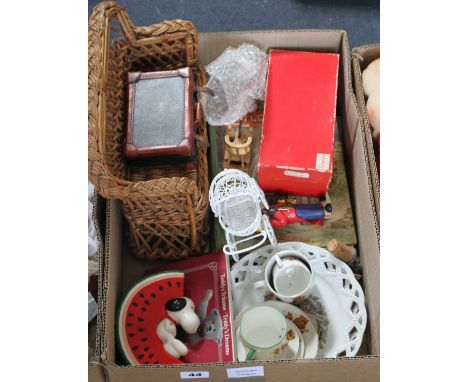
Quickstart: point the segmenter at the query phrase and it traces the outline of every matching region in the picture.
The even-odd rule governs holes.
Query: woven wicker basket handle
[[[95,7],[89,20],[88,29],[88,160],[88,172],[89,178],[101,195],[108,199],[115,199],[142,204],[155,196],[172,195],[175,191],[185,196],[187,206],[183,207],[187,212],[191,231],[191,250],[195,249],[197,241],[196,218],[197,210],[203,207],[207,200],[200,196],[195,184],[186,178],[168,178],[137,182],[131,182],[115,176],[109,167],[104,157],[106,132],[106,85],[108,81],[108,60],[111,41],[111,31],[115,31],[115,24],[111,28],[112,20],[116,20],[121,26],[121,33],[131,46],[142,46],[152,44],[171,44],[173,40],[183,40],[186,44],[179,44],[185,60],[180,65],[189,66],[197,65],[196,47],[198,43],[197,33],[193,25],[190,21],[177,20],[167,21],[147,27],[135,27],[124,8],[113,1],[105,1]],[[204,83],[204,72],[200,71],[201,83]]]
[[[168,39],[168,35],[179,33],[183,33],[190,42],[197,42],[197,33],[192,23],[189,21],[177,19],[169,21],[166,20],[160,23],[149,26],[137,27],[132,23],[126,10],[114,1],[105,1],[98,4],[94,9],[89,21],[89,26],[95,22],[108,32],[110,27],[107,22],[113,17],[116,17],[120,24],[126,39],[133,45],[144,45],[155,41],[159,37],[161,40]],[[187,51],[187,57],[190,65],[195,63],[195,52],[191,49]]]
[[[135,190],[131,182],[115,177],[108,168],[104,159],[105,127],[105,98],[104,90],[107,78],[107,61],[111,28],[110,20],[115,17],[121,25],[125,38],[134,45],[141,45],[163,41],[168,41],[172,38],[184,38],[188,43],[186,49],[186,61],[184,65],[190,66],[196,64],[196,53],[193,47],[193,42],[197,43],[197,33],[193,25],[190,21],[177,20],[167,21],[147,27],[135,27],[124,8],[113,1],[105,1],[95,7],[89,20],[88,31],[88,153],[88,177],[102,196],[108,199],[124,199],[130,197]],[[150,186],[150,182],[145,182],[144,186]]]
[[[124,8],[113,1],[104,1],[95,7],[89,21],[89,25],[97,19],[101,22],[96,23],[103,28],[105,39],[110,29],[109,21],[112,17],[116,17],[122,28],[125,38],[133,45],[144,45],[157,42],[170,40],[169,36],[173,36],[175,40],[179,36],[185,37],[186,43],[186,65],[189,66],[196,64],[196,53],[193,48],[194,44],[197,45],[198,36],[195,28],[191,21],[177,19],[169,21],[165,20],[160,23],[149,26],[137,27],[132,23],[127,12]]]

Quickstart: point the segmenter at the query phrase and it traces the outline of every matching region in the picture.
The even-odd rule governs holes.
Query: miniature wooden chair
[[[225,164],[228,168],[231,164],[231,162],[240,162],[242,171],[246,171],[244,170],[249,167],[250,163],[250,156],[252,144],[253,139],[252,136],[248,136],[246,141],[243,141],[236,133],[234,136],[234,140],[231,142],[229,134],[225,134]]]

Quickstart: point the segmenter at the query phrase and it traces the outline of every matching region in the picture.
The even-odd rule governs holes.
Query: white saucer
[[[299,358],[303,358],[304,350],[304,340],[303,336],[300,331],[294,323],[288,320],[287,321],[288,334],[291,330],[293,334],[293,339],[291,339],[283,346],[281,351],[275,359],[283,359],[287,360]],[[236,334],[236,341],[237,357],[238,361],[245,361],[248,350],[245,346],[240,336],[240,329],[241,328],[237,327]],[[238,317],[235,321],[241,321]],[[272,360],[270,359],[258,359],[261,360]]]
[[[287,320],[292,322],[300,332],[302,334],[304,346],[304,350],[302,358],[315,358],[318,352],[319,340],[316,321],[298,307],[294,305],[281,301],[270,300],[260,305],[268,305],[280,311],[287,319]]]
[[[300,343],[298,352],[296,357],[294,358],[298,359],[302,359],[305,358],[305,341],[303,336],[301,332],[297,326],[294,323],[288,320],[290,322],[291,322],[291,325],[294,331],[295,337],[296,335],[299,339],[299,343]]]

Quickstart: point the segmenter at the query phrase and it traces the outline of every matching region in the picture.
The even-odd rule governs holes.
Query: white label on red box
[[[284,170],[284,175],[289,176],[303,178],[309,178],[309,173],[300,172],[296,171],[286,170],[285,172]]]
[[[242,378],[251,377],[264,376],[264,370],[263,366],[257,366],[259,367],[255,367],[233,368],[228,368],[227,371],[228,378]]]
[[[205,379],[209,378],[209,371],[191,371],[189,372],[180,372],[180,378],[183,379]]]
[[[316,170],[319,171],[327,171],[329,170],[330,160],[330,154],[317,153],[316,160]]]

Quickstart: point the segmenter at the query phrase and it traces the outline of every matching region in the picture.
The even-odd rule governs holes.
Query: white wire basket
[[[235,260],[239,261],[239,254],[245,253],[262,245],[268,238],[272,245],[278,244],[272,227],[267,216],[262,213],[262,209],[268,209],[269,207],[263,192],[259,187],[255,180],[240,170],[230,169],[225,169],[214,178],[210,186],[209,195],[210,206],[214,214],[219,220],[221,226],[225,232],[227,244],[223,248],[224,253],[228,255],[232,255]],[[243,249],[238,249],[238,245],[254,239],[257,239],[252,243]]]

